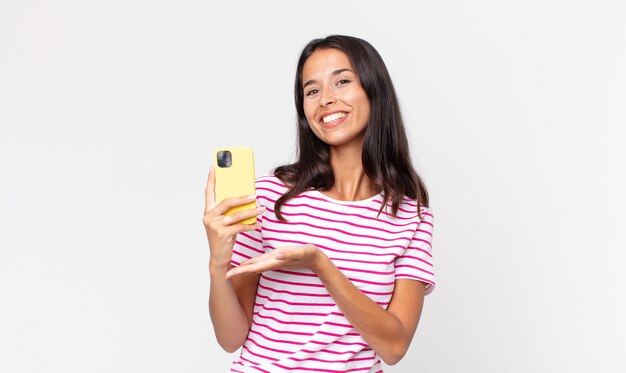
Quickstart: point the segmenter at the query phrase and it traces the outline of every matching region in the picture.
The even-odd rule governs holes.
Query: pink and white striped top
[[[393,292],[395,279],[412,279],[426,283],[426,293],[431,293],[435,286],[431,250],[433,217],[429,208],[422,208],[420,220],[415,200],[404,199],[396,218],[384,211],[377,217],[383,199],[380,194],[366,200],[349,202],[334,200],[315,190],[307,191],[285,203],[281,211],[287,222],[280,222],[275,215],[274,206],[276,200],[287,191],[287,187],[273,175],[256,179],[257,204],[267,207],[265,213],[259,219],[262,225],[259,230],[238,234],[231,263],[236,266],[245,260],[281,246],[307,244],[312,244],[323,250],[336,266],[365,294],[384,308],[388,306]],[[343,315],[317,276],[307,269],[297,270],[274,270],[261,274],[256,297],[251,330],[238,358],[232,363],[231,372],[382,372],[380,359]]]

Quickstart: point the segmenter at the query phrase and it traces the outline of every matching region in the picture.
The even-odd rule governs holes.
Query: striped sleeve
[[[395,259],[395,279],[409,279],[421,281],[426,284],[426,294],[430,293],[434,290],[435,284],[435,278],[432,253],[432,246],[433,216],[430,208],[424,208],[421,213],[422,217],[421,221],[418,223],[417,228],[409,245],[403,254]]]

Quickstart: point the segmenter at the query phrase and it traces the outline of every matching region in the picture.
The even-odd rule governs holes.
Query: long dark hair
[[[370,117],[365,130],[362,157],[362,161],[365,173],[378,189],[383,192],[383,201],[380,212],[391,200],[392,214],[396,215],[400,204],[404,196],[417,200],[419,213],[419,206],[428,206],[428,195],[425,185],[412,166],[408,143],[395,90],[389,74],[382,58],[372,45],[366,41],[355,37],[339,35],[332,35],[322,39],[314,39],[305,46],[299,58],[295,82],[295,103],[297,112],[298,138],[297,161],[292,164],[283,165],[274,170],[274,174],[289,187],[288,191],[276,201],[275,210],[277,216],[280,220],[285,221],[280,212],[281,208],[286,201],[309,189],[328,190],[334,185],[335,179],[330,163],[330,146],[319,139],[311,130],[305,115],[303,105],[302,72],[305,62],[316,50],[333,48],[344,52],[348,57],[370,102]]]

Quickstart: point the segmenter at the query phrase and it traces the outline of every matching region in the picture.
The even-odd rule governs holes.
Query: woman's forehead
[[[303,79],[303,82],[315,77],[315,76],[319,75],[323,76],[331,74],[338,70],[346,69],[354,71],[347,54],[337,49],[331,48],[319,49],[312,53],[306,61],[303,67],[302,75]]]

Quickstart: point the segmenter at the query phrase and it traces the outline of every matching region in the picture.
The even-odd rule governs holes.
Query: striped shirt
[[[254,231],[238,234],[233,252],[232,264],[236,266],[248,259],[282,246],[312,244],[321,249],[344,275],[362,292],[382,307],[387,309],[393,293],[395,279],[410,279],[425,282],[427,295],[435,286],[431,250],[433,219],[430,209],[422,207],[420,220],[415,200],[404,198],[396,217],[384,211],[378,215],[382,202],[382,194],[360,201],[340,201],[332,199],[315,190],[309,190],[287,201],[280,210],[286,222],[281,221],[275,216],[274,203],[289,188],[273,175],[257,178],[256,185],[257,201],[260,206],[266,206],[266,211],[259,218],[262,227]],[[307,269],[280,269],[261,273],[256,296],[252,324],[246,341],[231,367],[231,373],[247,372],[382,372],[380,359],[344,316],[318,277]]]

